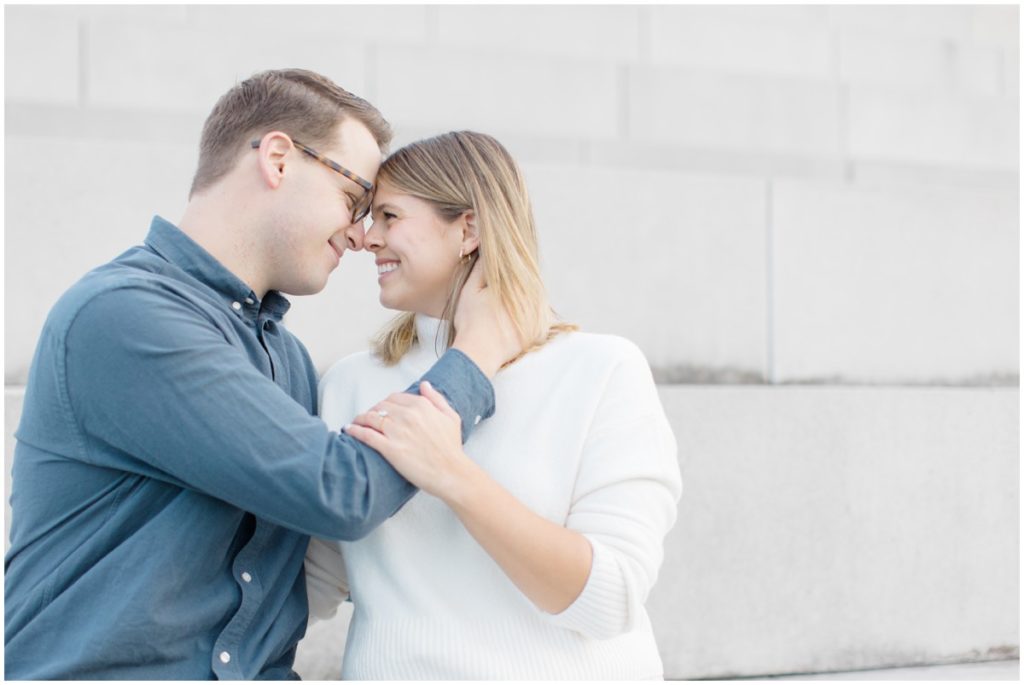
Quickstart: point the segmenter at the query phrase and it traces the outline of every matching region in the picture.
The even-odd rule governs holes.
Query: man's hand
[[[502,366],[521,352],[524,346],[511,317],[494,292],[484,283],[482,265],[478,259],[464,286],[454,318],[456,336],[453,346],[469,356],[488,377],[493,377]]]
[[[419,488],[443,499],[454,494],[475,465],[462,450],[460,417],[427,381],[420,383],[420,396],[404,393],[394,393],[370,410],[358,416],[344,429],[346,433],[375,449],[404,477]]]

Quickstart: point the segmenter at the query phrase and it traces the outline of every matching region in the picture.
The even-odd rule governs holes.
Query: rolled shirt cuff
[[[495,410],[495,399],[493,386],[488,378],[470,358],[459,350],[452,348],[447,351],[421,378],[406,391],[415,394],[419,394],[419,382],[426,380],[445,397],[449,404],[461,417],[462,431],[462,441],[465,442],[479,423],[493,415]]]

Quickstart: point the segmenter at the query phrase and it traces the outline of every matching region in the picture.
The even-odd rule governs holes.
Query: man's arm
[[[305,533],[333,539],[358,539],[389,516],[416,492],[378,453],[344,434],[334,433],[252,366],[245,354],[228,343],[216,326],[184,300],[142,285],[111,290],[94,298],[82,308],[67,333],[62,372],[69,416],[87,436],[116,448],[116,458],[111,450],[89,450],[90,440],[82,440],[78,457],[83,461],[153,477],[214,496],[268,520]],[[493,390],[478,369],[455,351],[426,376],[446,389],[446,395],[470,423],[493,412]]]

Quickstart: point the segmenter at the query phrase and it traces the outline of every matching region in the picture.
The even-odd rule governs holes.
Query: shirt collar
[[[237,311],[250,313],[254,316],[263,315],[279,322],[291,306],[289,301],[277,291],[269,290],[261,302],[250,287],[231,272],[213,256],[176,226],[159,216],[154,216],[145,244],[167,260],[224,297],[227,306]]]

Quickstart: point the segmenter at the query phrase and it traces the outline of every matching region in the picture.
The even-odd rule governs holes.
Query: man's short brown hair
[[[206,189],[231,171],[242,151],[248,150],[248,142],[272,130],[280,130],[312,147],[330,147],[335,144],[334,135],[338,124],[349,118],[358,120],[368,128],[384,154],[392,138],[391,127],[376,108],[365,100],[343,89],[326,77],[311,71],[300,69],[284,69],[260,72],[238,84],[220,98],[204,124],[201,138],[199,162],[189,196]]]

